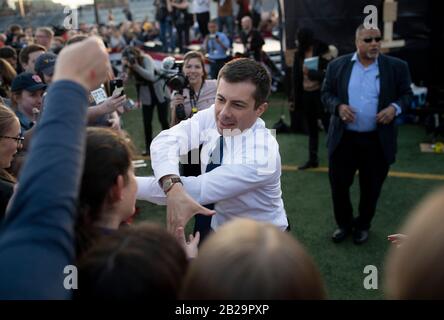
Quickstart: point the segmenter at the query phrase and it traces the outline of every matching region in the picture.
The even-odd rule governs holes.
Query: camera
[[[127,47],[127,48],[123,50],[122,55],[122,57],[127,59],[130,65],[134,65],[136,62],[136,57],[135,53],[131,50],[131,47]]]
[[[177,61],[171,57],[166,57],[162,62],[162,67],[163,77],[166,78],[166,84],[173,90],[182,95],[183,94],[183,90],[189,86],[189,82],[187,77],[182,73],[184,61]],[[179,121],[186,119],[185,109],[183,104],[176,105],[176,117]]]

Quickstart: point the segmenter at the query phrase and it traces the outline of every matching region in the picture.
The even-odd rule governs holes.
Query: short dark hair
[[[10,46],[5,46],[2,48],[0,48],[0,58],[6,59],[15,58],[17,57],[17,54],[14,48]]]
[[[19,56],[19,60],[21,64],[26,63],[26,65],[29,61],[29,56],[30,54],[35,52],[42,51],[46,52],[46,48],[40,45],[36,44],[32,44],[26,47],[21,50]]]
[[[360,24],[356,29],[355,36],[357,40],[359,33],[363,30],[365,30],[370,29],[366,27],[365,28],[364,24]],[[375,30],[379,30],[379,28],[370,28],[371,29]]]
[[[13,24],[8,27],[10,28],[8,28],[10,33],[14,33],[18,31],[22,30],[22,26],[18,24]]]
[[[255,108],[266,102],[270,94],[271,78],[267,70],[259,63],[254,60],[247,58],[241,58],[230,61],[220,70],[218,78],[218,84],[221,78],[230,83],[249,82],[253,84],[256,88],[253,96],[255,100]]]
[[[76,35],[72,37],[66,41],[66,45],[68,46],[75,43],[81,42],[87,39],[89,37],[85,35]]]

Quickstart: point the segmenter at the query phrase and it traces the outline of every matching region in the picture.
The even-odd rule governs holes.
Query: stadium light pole
[[[95,16],[96,24],[98,25],[100,24],[99,17],[98,4],[98,0],[94,0],[94,8]]]
[[[18,0],[19,5],[20,15],[23,17],[25,17],[25,11],[24,7],[23,0]]]

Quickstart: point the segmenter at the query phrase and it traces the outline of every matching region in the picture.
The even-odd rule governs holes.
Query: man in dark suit
[[[262,60],[262,48],[265,43],[263,38],[258,30],[253,28],[253,24],[252,20],[250,16],[244,16],[241,21],[242,31],[240,35],[243,44],[245,49],[245,53],[246,57],[253,57],[256,61],[261,62]]]
[[[381,54],[381,34],[379,29],[368,29],[361,25],[356,32],[356,53],[343,56],[330,63],[328,67],[322,89],[322,101],[331,114],[328,138],[329,174],[335,217],[338,227],[332,235],[333,242],[342,242],[352,231],[355,244],[367,242],[368,233],[382,186],[391,164],[395,161],[397,132],[394,118],[408,108],[412,97],[410,73],[406,62]],[[360,198],[358,217],[354,219],[349,191],[357,170],[359,170]]]

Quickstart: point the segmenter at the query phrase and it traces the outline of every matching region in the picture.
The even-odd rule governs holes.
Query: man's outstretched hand
[[[188,222],[194,215],[199,214],[210,216],[216,213],[214,210],[210,210],[202,206],[189,196],[183,187],[180,183],[176,183],[167,193],[167,230],[173,234],[175,234],[178,228],[184,228]]]

